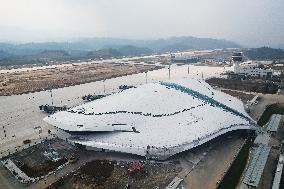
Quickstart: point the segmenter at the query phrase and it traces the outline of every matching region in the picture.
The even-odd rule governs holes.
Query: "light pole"
[[[53,107],[54,102],[53,101],[53,97],[52,88],[50,91],[51,95],[51,99],[52,105]]]
[[[188,65],[188,71],[187,69],[188,72],[188,76],[189,74],[189,62]]]
[[[148,77],[147,72],[147,70],[145,74],[146,80],[146,85],[147,83]]]
[[[105,78],[103,82],[104,90],[104,95],[106,90],[105,87],[105,80],[106,80]]]
[[[169,73],[168,72],[169,76],[169,81],[171,77],[170,73],[171,75],[171,64],[169,64],[169,69],[168,67]]]

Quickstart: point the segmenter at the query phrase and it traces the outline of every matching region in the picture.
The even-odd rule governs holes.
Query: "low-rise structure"
[[[234,74],[231,74],[231,77],[248,78],[259,78],[268,79],[272,77],[274,73],[274,70],[265,68],[264,64],[260,62],[256,61],[244,61],[243,54],[240,52],[233,54],[232,59],[234,66]]]
[[[266,69],[263,65],[258,62],[248,61],[240,63],[238,62],[234,62],[234,73],[246,77],[264,78],[265,79],[271,78],[273,74],[273,70],[271,69]]]

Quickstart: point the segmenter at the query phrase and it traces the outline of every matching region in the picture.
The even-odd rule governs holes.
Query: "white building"
[[[263,64],[262,64],[259,62],[253,61],[249,61],[243,62],[243,57],[242,53],[234,53],[232,57],[232,58],[234,65],[234,73],[244,77],[265,78],[263,79],[270,78],[271,78],[273,74],[273,70],[264,68]]]
[[[230,131],[241,129],[251,129],[255,123],[244,110],[243,103],[238,99],[224,93],[215,90],[208,84],[202,80],[190,79],[185,80],[172,82],[172,81],[147,84],[134,88],[94,101],[78,106],[69,110],[56,113],[43,119],[57,128],[59,137],[67,140],[72,143],[85,147],[88,149],[110,151],[123,152],[160,159],[164,159],[175,154],[198,146],[218,136]]]

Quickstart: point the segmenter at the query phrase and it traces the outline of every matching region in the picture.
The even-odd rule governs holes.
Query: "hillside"
[[[6,51],[0,50],[0,60],[6,58],[10,57],[11,55],[10,54],[5,52]]]
[[[12,55],[4,57],[1,59],[0,60],[0,66],[18,65],[29,64],[44,64],[48,61],[58,61],[69,60],[71,57],[72,56],[65,51],[59,50],[45,50],[41,52],[33,55],[26,55],[12,56]],[[0,54],[1,56],[1,51]]]
[[[250,59],[253,60],[271,60],[280,59],[284,59],[284,51],[280,49],[275,49],[267,47],[261,47],[259,48],[255,48],[244,51],[244,55]]]
[[[123,56],[136,55],[150,54],[154,52],[151,49],[142,47],[138,47],[131,45],[127,45],[125,46],[124,46],[118,49],[118,50]]]
[[[86,54],[87,57],[94,58],[105,58],[116,57],[121,56],[121,54],[118,50],[110,48],[106,49],[103,49],[95,51],[91,51]]]
[[[182,51],[196,49],[213,49],[220,48],[239,47],[239,45],[229,41],[207,38],[185,37],[171,37],[171,38],[152,40],[134,40],[110,38],[87,38],[72,42],[56,42],[36,43],[14,44],[0,43],[0,66],[28,64],[41,64],[50,61],[92,58],[105,58],[125,56],[145,55],[154,53]]]
[[[237,44],[229,41],[216,39],[207,38],[187,37],[172,37],[170,37],[172,38],[156,40],[148,41],[141,42],[143,43],[145,47],[150,46],[154,51],[158,52],[173,51],[173,52],[193,49],[201,49],[199,50],[206,49],[215,49],[224,48],[241,47]]]
[[[177,49],[181,50],[196,49],[208,49],[219,48],[238,47],[240,46],[230,41],[215,39],[208,38],[186,37],[170,37],[172,38],[149,40],[131,40],[127,39],[105,38],[88,38],[79,40],[72,42],[56,42],[36,43],[14,44],[0,43],[0,49],[8,53],[15,55],[19,55],[36,54],[45,50],[63,50],[68,52],[71,51],[92,51],[111,48],[118,49],[122,47],[131,46],[146,48],[156,52],[161,52],[169,50],[176,51]]]
[[[149,54],[153,52],[152,50],[147,48],[137,47],[129,45],[116,49],[112,48],[103,49],[95,51],[91,51],[86,54],[87,57],[92,58],[103,58],[116,57],[125,56],[138,55]]]
[[[42,51],[43,52],[37,54],[36,56],[35,54],[35,57],[42,58],[59,59],[63,59],[71,56],[70,54],[65,51],[61,50],[46,50]]]

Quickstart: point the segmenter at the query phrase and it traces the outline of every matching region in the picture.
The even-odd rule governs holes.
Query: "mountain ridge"
[[[239,47],[241,46],[233,42],[224,40],[208,38],[200,38],[194,37],[188,36],[190,37],[174,37],[158,39],[146,40],[137,40],[114,38],[88,38],[75,41],[71,42],[51,42],[33,43],[35,42],[19,44],[0,43],[0,50],[4,51],[7,53],[15,55],[19,55],[36,54],[44,50],[64,50],[68,52],[73,50],[88,51],[92,51],[110,48],[120,48],[124,46],[134,46],[140,48],[146,48],[150,49],[154,52],[175,51],[179,50],[202,49],[224,48],[233,47]],[[181,48],[182,45],[185,48]]]

